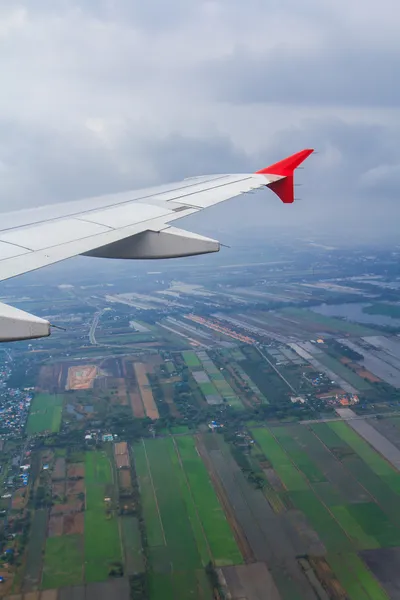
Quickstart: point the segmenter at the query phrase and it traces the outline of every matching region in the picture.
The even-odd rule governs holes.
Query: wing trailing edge
[[[269,188],[280,198],[283,203],[294,203],[294,170],[307,159],[314,151],[313,149],[305,149],[292,155],[257,172],[257,174],[265,175],[276,178],[266,186]]]

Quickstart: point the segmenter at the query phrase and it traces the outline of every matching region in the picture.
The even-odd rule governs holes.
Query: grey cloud
[[[395,16],[398,9],[395,0],[353,0],[348,2],[333,0],[287,0],[266,4],[264,0],[168,0],[117,2],[106,0],[37,0],[34,10],[29,4],[16,6],[11,0],[0,6],[0,69],[3,77],[0,104],[0,210],[107,193],[209,172],[253,171],[303,147],[315,146],[321,153],[308,161],[298,177],[304,186],[297,189],[304,201],[292,207],[283,207],[271,192],[233,200],[228,211],[224,205],[197,217],[200,228],[225,226],[236,227],[261,223],[296,226],[309,223],[339,227],[344,220],[364,232],[377,221],[387,228],[398,222],[399,147],[399,87],[397,80],[400,46]],[[248,206],[258,207],[255,216]]]

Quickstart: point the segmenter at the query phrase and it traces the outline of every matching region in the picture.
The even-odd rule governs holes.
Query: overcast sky
[[[386,232],[399,230],[400,138],[400,7],[397,0],[127,0],[39,0],[23,3],[13,0],[0,0],[0,207],[1,211],[134,188],[197,174],[256,170],[304,147],[315,147],[319,153],[308,160],[299,176],[301,201],[295,206],[282,206],[271,192],[240,198],[231,202],[231,210],[225,205],[198,217],[199,231],[217,220],[221,226],[259,225],[264,221],[275,226],[308,224],[320,229],[341,225],[361,237],[378,227]],[[248,206],[259,208],[255,215]]]

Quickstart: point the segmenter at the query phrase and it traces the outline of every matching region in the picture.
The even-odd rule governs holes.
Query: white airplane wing
[[[151,259],[180,257],[219,251],[220,245],[218,241],[173,227],[174,221],[229,199],[262,187],[269,187],[286,203],[292,203],[294,199],[293,175],[295,170],[314,150],[306,149],[253,174],[215,175],[190,178],[174,184],[30,209],[0,214],[0,281],[79,255],[113,258],[138,259]],[[0,341],[28,339],[50,335],[50,322],[4,304],[0,304]]]

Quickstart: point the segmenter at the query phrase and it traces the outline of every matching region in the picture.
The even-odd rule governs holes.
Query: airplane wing
[[[174,184],[30,209],[0,214],[0,281],[5,280],[78,255],[112,258],[139,259],[152,259],[180,257],[219,251],[220,245],[218,241],[176,228],[172,224],[177,220],[229,199],[263,187],[269,187],[285,203],[292,203],[294,199],[294,171],[314,150],[306,149],[253,174],[230,174],[193,177]],[[50,335],[50,325],[48,321],[4,304],[0,304],[0,341],[9,341],[42,337]]]

